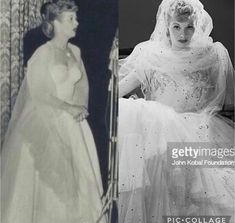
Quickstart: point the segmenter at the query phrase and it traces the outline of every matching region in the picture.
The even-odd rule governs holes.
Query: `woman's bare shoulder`
[[[76,54],[76,56],[80,57],[81,55],[81,51],[79,47],[78,46],[71,43],[68,43],[68,45],[72,51]]]
[[[37,48],[34,52],[29,61],[30,62],[34,61],[36,59],[42,58],[46,59],[49,58],[52,50],[51,51],[50,46],[48,42],[46,43],[45,43]]]

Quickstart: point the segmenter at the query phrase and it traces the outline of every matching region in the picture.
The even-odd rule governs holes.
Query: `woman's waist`
[[[23,112],[22,110],[21,118],[24,120],[35,119],[39,119],[43,121],[45,121],[45,120],[50,122],[63,116],[67,116],[71,118],[73,118],[71,114],[65,110],[60,108],[61,107],[53,106],[53,104],[43,103],[35,103],[31,102],[33,103],[28,103],[28,105],[24,107]],[[62,100],[64,101],[69,103],[69,101]]]
[[[181,97],[183,98],[171,97],[167,97],[161,96],[151,95],[151,97],[144,98],[147,100],[145,101],[154,101],[162,104],[172,108],[177,112],[181,113],[186,112],[195,112],[197,113],[205,108],[205,100],[198,100],[193,98]]]
[[[66,102],[70,103],[72,100],[74,93],[74,83],[72,82],[65,82],[67,83],[59,84],[56,86],[56,94],[58,98]]]
[[[61,132],[67,131],[69,132],[77,130],[82,122],[86,122],[86,119],[81,122],[76,121],[72,115],[68,112],[66,110],[54,109],[47,106],[42,106],[40,107],[31,107],[25,110],[21,115],[20,119],[18,123],[21,127],[25,127],[23,131],[29,132],[29,135],[31,135],[31,129],[34,129],[34,131],[41,131],[44,129],[50,129],[54,131]]]

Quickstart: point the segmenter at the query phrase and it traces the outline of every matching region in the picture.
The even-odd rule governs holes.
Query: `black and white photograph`
[[[206,0],[159,0],[143,1],[119,0],[119,99],[118,132],[119,172],[119,186],[118,211],[119,223],[133,223],[222,222],[234,223],[235,219],[235,209],[234,128],[234,1]]]
[[[117,105],[118,101],[117,88],[118,34],[118,0],[101,0],[97,1],[85,0],[2,0],[0,9],[1,13],[0,20],[1,92],[1,223],[117,223],[117,167],[116,142]]]
[[[46,0],[0,0],[0,96],[1,100],[0,115],[1,168],[0,189],[1,211],[0,215],[2,223],[235,223],[235,156],[234,69],[234,0]]]

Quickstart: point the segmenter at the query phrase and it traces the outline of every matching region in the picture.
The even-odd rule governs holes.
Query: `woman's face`
[[[78,23],[77,19],[76,12],[72,12],[66,11],[64,12],[63,12],[59,15],[58,19],[54,20],[56,21],[55,27],[56,25],[57,30],[57,34],[58,32],[61,36],[61,34],[68,38],[68,39],[74,37],[76,35],[76,31],[79,23]]]
[[[170,22],[169,27],[169,31],[170,39],[172,44],[172,48],[178,49],[182,49],[187,47],[190,43],[195,31],[194,23],[193,19],[188,19],[180,20],[173,17]]]

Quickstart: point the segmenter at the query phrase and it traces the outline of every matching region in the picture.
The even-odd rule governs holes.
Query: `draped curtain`
[[[1,127],[1,131],[0,135],[2,144],[8,124],[15,101],[18,92],[25,73],[25,69],[23,63],[23,38],[27,31],[40,25],[41,24],[40,9],[41,5],[47,0],[1,0],[0,5],[0,78],[1,114],[0,119]]]

